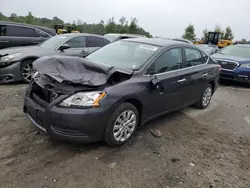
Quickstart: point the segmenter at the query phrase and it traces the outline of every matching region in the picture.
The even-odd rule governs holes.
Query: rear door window
[[[32,28],[20,26],[11,25],[7,25],[7,36],[20,37],[39,37],[38,33],[37,33],[35,28]]]
[[[87,47],[101,47],[105,45],[104,43],[104,39],[100,37],[91,36],[87,36]]]
[[[0,36],[6,36],[6,32],[7,28],[6,30],[7,26],[5,25],[0,25]]]
[[[185,54],[187,63],[187,67],[190,67],[200,65],[204,63],[200,51],[196,50],[197,49],[185,48]]]

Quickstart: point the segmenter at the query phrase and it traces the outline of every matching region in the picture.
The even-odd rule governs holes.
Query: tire
[[[26,83],[29,83],[30,82],[35,71],[34,72],[33,65],[32,65],[34,61],[33,59],[31,60],[27,60],[23,61],[21,65],[21,69],[20,72],[21,70],[22,81]],[[30,70],[27,69],[31,68],[30,69]],[[28,76],[29,75],[31,76]]]
[[[209,105],[210,104],[213,93],[213,88],[211,84],[208,84],[206,88],[203,92],[199,100],[195,105],[196,108],[203,109],[207,108]],[[205,101],[205,99],[206,95],[207,97]]]
[[[111,146],[120,146],[126,143],[132,136],[136,130],[139,120],[139,115],[138,111],[136,107],[130,103],[122,103],[121,105],[117,107],[111,116],[108,124],[105,131],[105,142],[109,144]],[[128,117],[125,123],[121,120],[125,118],[123,117]],[[128,120],[130,120],[131,124],[128,124]],[[126,133],[127,137],[126,139],[125,135]]]

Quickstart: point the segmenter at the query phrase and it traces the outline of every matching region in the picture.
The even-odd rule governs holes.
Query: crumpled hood
[[[248,63],[250,63],[250,58],[240,57],[236,56],[232,56],[227,54],[215,53],[217,54],[213,54],[211,57],[215,59],[220,59],[224,60],[235,61],[241,64]]]
[[[100,86],[106,84],[108,79],[113,73],[118,71],[114,67],[107,65],[94,63],[86,60],[86,59],[78,57],[62,56],[47,56],[40,58],[33,63],[34,68],[39,72],[39,74],[45,75],[55,80],[60,83],[71,84],[79,84],[87,86]],[[132,74],[133,71],[128,71],[126,72],[121,72],[124,74]]]

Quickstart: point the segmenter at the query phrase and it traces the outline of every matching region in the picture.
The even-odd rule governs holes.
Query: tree
[[[234,36],[230,27],[228,26],[225,31],[223,38],[223,39],[228,40],[233,40]]]
[[[193,41],[194,41],[196,36],[195,32],[194,25],[190,24],[186,27],[183,37],[182,35],[182,38],[187,39]]]
[[[220,25],[216,25],[214,31],[214,32],[218,32],[221,33],[222,40],[224,37],[224,32],[221,28]]]
[[[208,37],[208,30],[206,29],[204,29],[202,33],[203,35],[201,39],[201,40],[205,41]]]
[[[56,16],[55,15],[52,19],[43,17],[44,18],[38,18],[34,16],[33,16],[31,12],[29,12],[27,16],[18,16],[17,14],[13,13],[8,17],[4,15],[0,12],[0,21],[10,21],[19,22],[44,26],[52,28],[53,25],[72,25],[73,22],[73,26],[75,25],[77,30],[81,32],[88,33],[100,34],[101,35],[108,33],[135,33],[144,35],[152,38],[151,34],[138,25],[138,22],[136,18],[132,18],[130,23],[128,22],[124,16],[120,18],[118,23],[116,23],[114,18],[109,19],[107,23],[105,24],[103,20],[96,24],[87,24],[87,23],[80,20],[74,21],[70,23],[65,23],[65,22]]]
[[[138,27],[137,24],[137,19],[135,18],[131,18],[131,21],[129,27],[129,33],[133,34],[137,34]]]
[[[245,38],[241,39],[240,43],[241,42],[242,43],[246,43],[247,41]]]

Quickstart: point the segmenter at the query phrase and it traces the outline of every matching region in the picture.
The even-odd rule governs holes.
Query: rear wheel
[[[196,107],[200,109],[204,109],[207,108],[207,107],[210,103],[213,93],[213,88],[211,84],[208,84],[208,85],[204,91],[198,102],[198,103],[195,104],[195,108]]]
[[[33,74],[34,76],[35,71],[33,67],[33,61],[35,60],[25,60],[27,61],[23,61],[21,65],[21,72],[22,78],[25,83],[29,83],[31,81]]]
[[[114,111],[106,128],[105,135],[105,140],[109,145],[113,146],[117,146],[122,145],[128,141],[131,138],[135,131],[137,127],[139,118],[138,111],[136,107],[130,103],[123,103]]]

